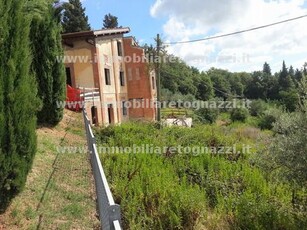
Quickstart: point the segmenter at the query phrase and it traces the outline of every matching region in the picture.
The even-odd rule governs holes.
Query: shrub
[[[251,105],[249,109],[250,114],[253,116],[258,116],[262,115],[265,111],[267,107],[266,103],[262,100],[258,99],[260,100],[256,100],[252,101]]]
[[[230,115],[230,119],[233,121],[240,121],[244,122],[247,118],[249,114],[248,110],[245,108],[236,108],[232,110],[231,109]]]
[[[128,229],[198,229],[200,224],[204,223],[206,227],[214,226],[210,229],[276,229],[301,229],[295,228],[297,222],[304,221],[304,216],[300,214],[294,218],[295,212],[292,212],[290,186],[277,183],[268,183],[258,167],[252,167],[249,161],[241,157],[236,163],[229,159],[212,154],[182,154],[178,152],[168,153],[167,151],[160,154],[133,153],[129,154],[100,154],[101,159],[116,202],[121,205],[123,217],[123,228]],[[196,146],[203,145],[213,147],[230,146],[238,142],[238,136],[233,132],[231,127],[219,127],[212,125],[198,125],[190,129],[177,127],[157,129],[151,124],[137,123],[126,123],[119,126],[115,126],[97,134],[109,137],[105,139],[97,137],[98,145],[131,147],[135,145],[147,144],[158,147],[173,146]],[[239,139],[246,144],[251,142],[245,139]]]
[[[290,90],[292,91],[281,91],[280,94],[281,101],[287,111],[292,112],[296,110],[299,104],[299,98],[298,93],[294,90]]]
[[[258,124],[261,129],[266,129],[270,130],[272,129],[274,124],[281,115],[282,114],[281,110],[280,110],[276,108],[273,108],[266,110],[263,115],[260,116],[259,124]]]
[[[195,113],[198,117],[202,123],[207,123],[211,124],[215,122],[219,114],[219,110],[218,109],[204,108],[200,108],[200,109],[195,111]]]
[[[259,155],[258,163],[267,175],[273,181],[279,181],[291,184],[290,192],[292,193],[291,198],[291,209],[289,210],[292,214],[295,221],[294,222],[296,227],[288,228],[286,229],[300,229],[304,226],[306,226],[307,206],[307,193],[306,189],[307,181],[307,173],[306,169],[307,161],[307,134],[306,136],[307,128],[307,118],[306,113],[302,111],[302,112],[282,114],[275,123],[273,129],[275,135],[271,143],[268,147],[267,150]]]
[[[281,175],[280,176],[284,178],[288,181],[295,181],[299,185],[303,186],[307,184],[307,172],[306,168],[307,162],[307,137],[306,133],[307,129],[307,117],[305,113],[301,112],[299,113],[283,114],[277,121],[274,126],[273,130],[277,135],[274,137],[272,145],[270,149],[270,154],[273,158],[272,163],[278,166],[281,171]]]

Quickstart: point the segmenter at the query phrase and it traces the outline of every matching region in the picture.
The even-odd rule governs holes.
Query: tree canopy
[[[297,91],[298,83],[306,71],[307,63],[301,70],[295,69],[291,66],[287,68],[285,61],[283,61],[280,72],[273,74],[269,63],[265,62],[261,70],[249,73],[245,72],[232,72],[223,69],[213,68],[206,71],[200,71],[196,68],[189,65],[179,58],[167,52],[165,48],[160,53],[164,62],[161,65],[161,87],[167,90],[162,90],[162,98],[171,98],[169,93],[173,93],[175,99],[180,95],[184,99],[188,95],[193,97],[198,100],[209,100],[214,97],[226,99],[237,98],[260,99],[267,101],[275,101],[287,110],[291,112],[296,110],[299,102],[299,97]],[[156,54],[155,46],[146,44],[144,47],[146,54],[149,60],[155,60]],[[168,95],[163,95],[164,92]]]
[[[30,36],[32,47],[33,56],[32,69],[37,81],[38,89],[38,95],[42,102],[42,107],[38,114],[38,122],[41,124],[56,125],[62,118],[64,109],[57,106],[57,102],[65,100],[65,79],[64,64],[57,61],[57,57],[63,55],[63,51],[61,41],[61,31],[60,16],[58,11],[49,4],[47,8],[41,12],[41,17],[33,18],[31,25],[31,31]]]
[[[63,32],[66,33],[70,33],[83,31],[87,31],[91,29],[90,25],[88,21],[88,17],[85,13],[85,9],[82,5],[81,1],[79,0],[69,0],[69,4],[65,4],[64,7],[65,11],[64,11],[62,24],[63,26]]]
[[[109,13],[108,15],[107,13],[104,17],[103,24],[103,29],[117,28],[118,26],[118,17],[115,16]]]
[[[0,140],[0,212],[4,211],[10,202],[10,200],[22,190],[25,184],[28,172],[30,171],[36,150],[36,113],[38,109],[37,89],[34,76],[31,72],[31,52],[29,35],[30,31],[30,21],[31,19],[25,10],[25,0],[0,0],[0,14],[1,18],[0,25],[1,29],[0,36],[1,47],[0,52]]]

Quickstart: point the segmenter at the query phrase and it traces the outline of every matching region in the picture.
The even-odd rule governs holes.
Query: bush
[[[206,124],[207,123],[211,124],[215,122],[218,117],[219,114],[219,110],[218,109],[202,108],[200,109],[195,111],[195,113],[198,117],[202,123]]]
[[[280,94],[281,101],[287,111],[292,112],[296,110],[299,104],[299,98],[298,93],[294,90],[290,90],[292,91],[281,91]]]
[[[307,137],[306,133],[307,129],[307,117],[305,112],[301,111],[301,112],[282,114],[277,120],[274,125],[273,130],[275,133],[273,140],[266,150],[259,155],[258,164],[274,184],[275,181],[288,183],[292,186],[289,188],[291,195],[291,209],[289,210],[292,214],[296,228],[290,227],[284,229],[300,229],[307,225],[307,193],[306,189],[307,181],[307,173],[306,169],[307,161]]]
[[[230,115],[230,119],[233,121],[240,121],[244,122],[247,118],[249,114],[248,110],[245,108],[236,108],[232,110],[231,109]]]
[[[266,110],[263,115],[260,116],[259,124],[257,125],[262,129],[266,129],[270,130],[272,129],[274,124],[281,115],[282,114],[281,110],[280,110],[276,108],[273,108]]]
[[[301,229],[295,228],[297,222],[304,221],[303,215],[298,215],[295,221],[291,210],[291,192],[288,187],[278,183],[268,183],[258,167],[251,167],[250,162],[242,158],[235,164],[230,158],[219,157],[213,154],[181,154],[176,151],[171,152],[166,151],[161,154],[147,154],[143,152],[134,152],[130,154],[100,154],[108,180],[111,184],[115,202],[121,205],[123,220],[123,228],[128,229],[199,229],[199,223],[204,224],[210,229]],[[105,142],[101,142],[102,138],[97,138],[99,146],[113,146],[132,147],[146,144],[157,147],[176,146],[230,146],[238,142],[238,136],[231,131],[232,127],[220,127],[212,125],[199,125],[189,129],[177,127],[159,129],[155,129],[152,124],[125,123],[120,126],[115,126],[97,134],[109,136]],[[242,139],[243,143],[249,143],[247,139]]]
[[[264,101],[259,99],[260,100],[256,100],[252,101],[251,105],[249,109],[250,114],[253,116],[258,116],[263,115],[265,111],[267,108],[267,106],[265,102]]]
[[[270,149],[270,154],[273,158],[272,163],[275,165],[280,166],[280,176],[284,178],[288,181],[295,181],[299,185],[303,186],[307,184],[307,172],[306,168],[307,162],[307,137],[306,133],[307,129],[307,118],[306,114],[302,112],[286,114],[281,115],[275,124],[273,130],[277,135],[274,137],[272,145]]]

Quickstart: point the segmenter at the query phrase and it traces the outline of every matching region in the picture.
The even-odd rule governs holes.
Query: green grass
[[[99,227],[99,222],[96,216],[96,203],[94,199],[93,181],[91,179],[91,168],[86,154],[76,153],[75,154],[63,153],[57,156],[57,148],[60,144],[70,146],[83,146],[86,142],[83,126],[83,121],[81,115],[66,110],[64,119],[59,125],[54,128],[41,128],[37,130],[38,138],[38,147],[34,162],[33,167],[28,177],[26,186],[23,192],[16,197],[5,214],[0,217],[0,229],[3,223],[6,229],[39,229],[70,229],[92,229]],[[48,184],[50,174],[52,176]]]
[[[188,146],[204,146],[211,147],[232,146],[237,145],[229,154],[216,154],[212,153],[200,154],[184,154],[174,151],[173,153],[163,152],[159,154],[132,153],[128,154],[101,154],[101,160],[117,203],[121,205],[124,228],[129,229],[269,229],[297,229],[296,221],[292,212],[291,203],[291,190],[288,184],[274,183],[267,181],[261,170],[256,167],[252,161],[254,154],[263,152],[270,134],[262,132],[258,129],[247,124],[237,123],[228,126],[208,125],[197,125],[192,129],[178,127],[158,129],[152,124],[129,123],[118,126],[97,130],[96,136],[100,146],[129,146],[146,144],[163,147]],[[247,154],[242,154],[243,147],[247,145],[251,147],[251,152]]]

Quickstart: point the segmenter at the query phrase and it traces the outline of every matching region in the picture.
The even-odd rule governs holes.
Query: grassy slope
[[[91,168],[85,153],[62,153],[57,156],[57,146],[85,146],[85,136],[83,126],[82,115],[74,113],[69,111],[65,111],[65,115],[63,120],[59,125],[54,128],[41,128],[37,130],[38,140],[38,150],[34,162],[33,168],[29,175],[25,189],[19,196],[15,198],[6,213],[0,216],[0,229],[90,229],[97,228],[99,224],[96,217],[96,207],[94,197],[93,182],[91,176]]]

